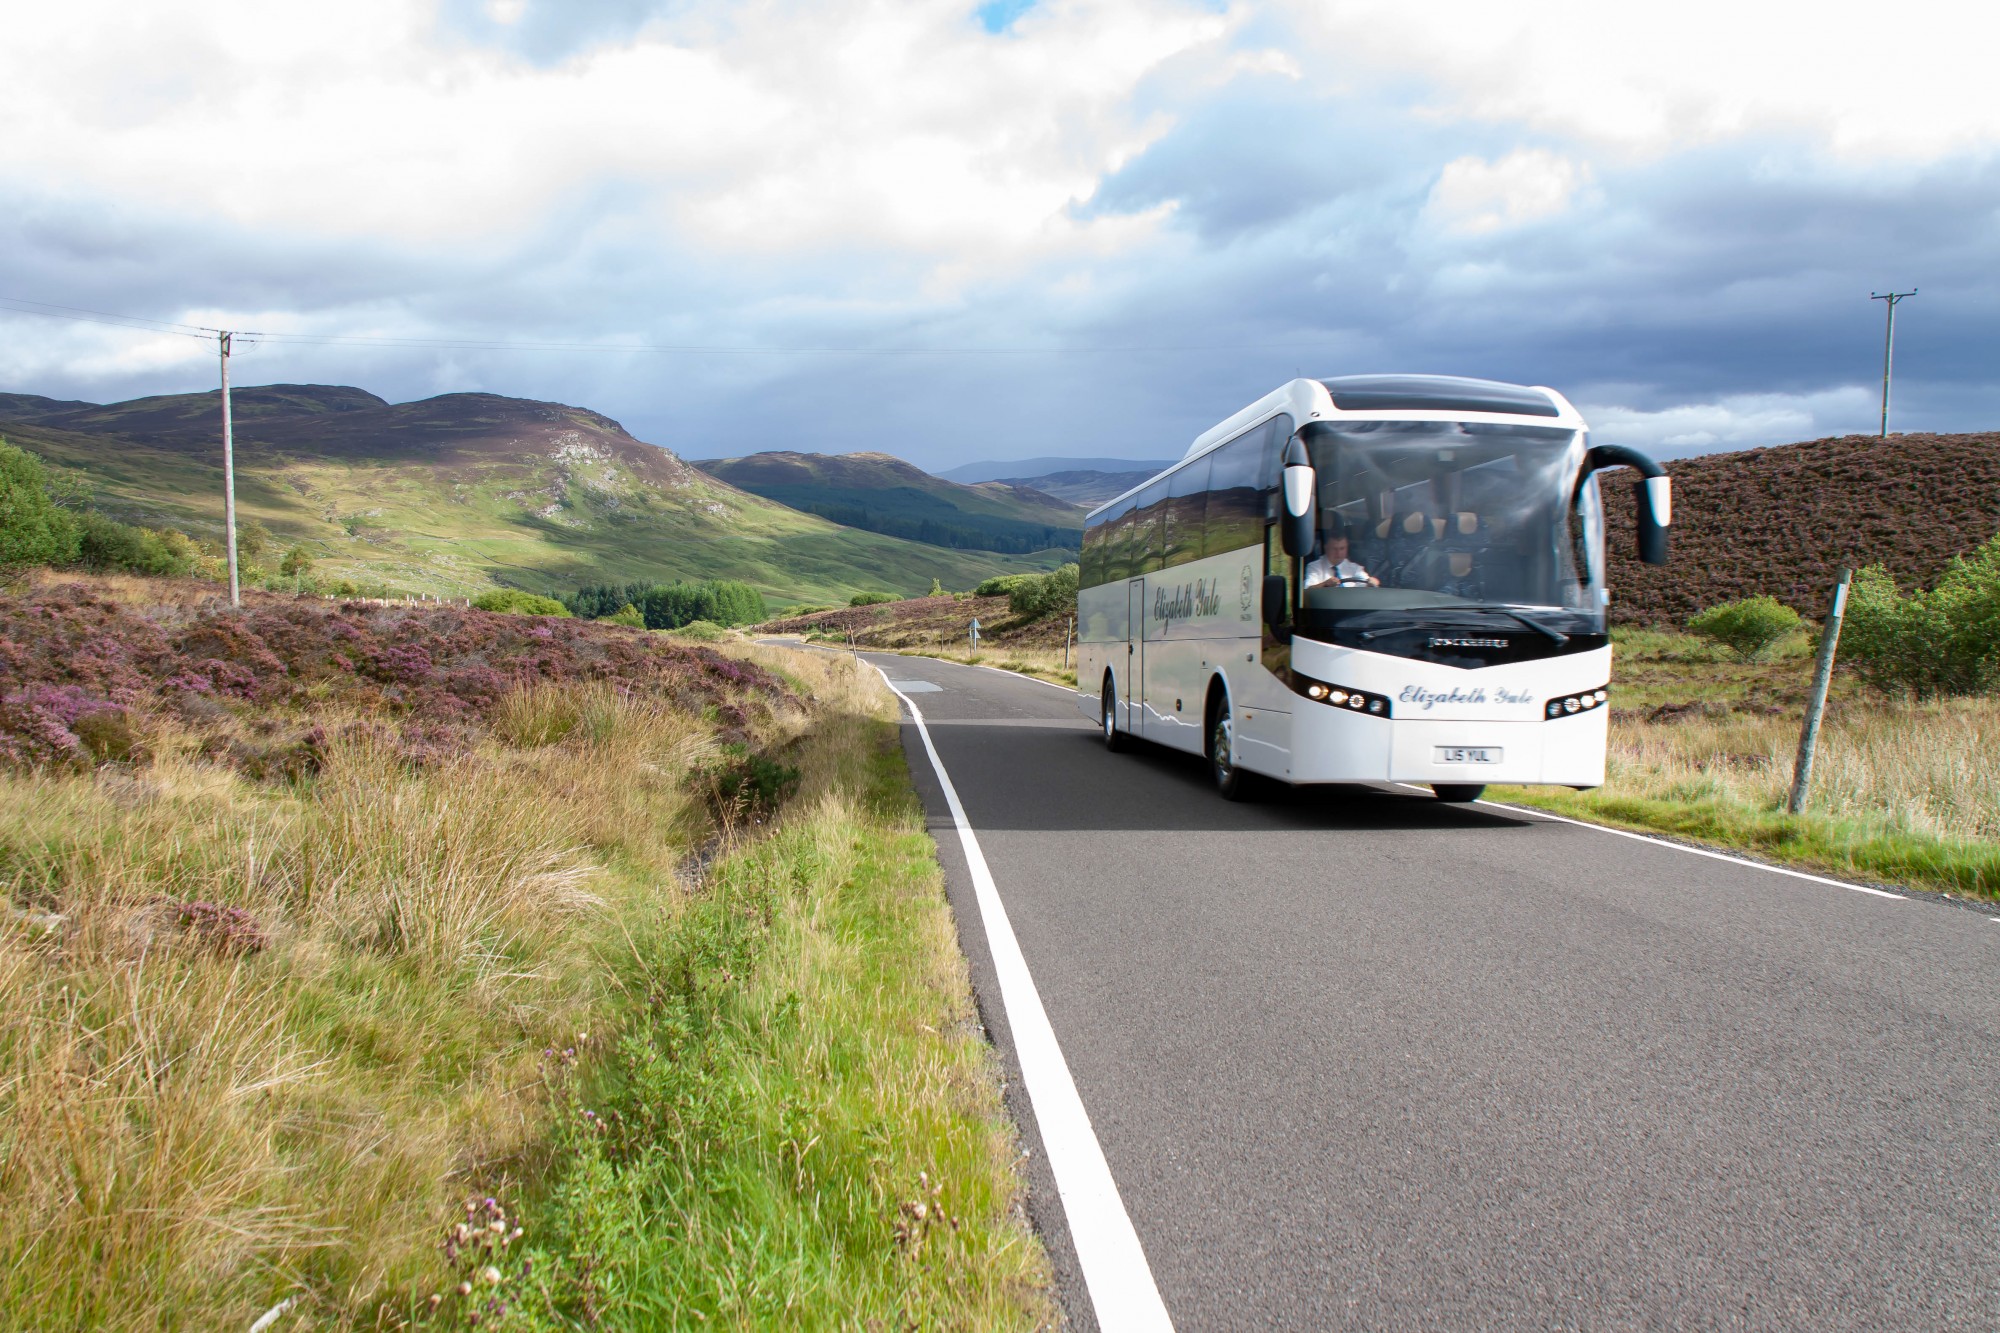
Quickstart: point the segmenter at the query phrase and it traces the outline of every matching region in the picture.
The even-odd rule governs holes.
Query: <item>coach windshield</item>
[[[1346,421],[1310,424],[1303,433],[1317,476],[1322,550],[1326,558],[1308,569],[1301,628],[1331,627],[1366,613],[1484,607],[1530,610],[1561,633],[1602,634],[1602,525],[1595,484],[1584,476],[1585,434],[1573,429],[1524,424],[1438,421]],[[1397,616],[1368,616],[1393,623]]]

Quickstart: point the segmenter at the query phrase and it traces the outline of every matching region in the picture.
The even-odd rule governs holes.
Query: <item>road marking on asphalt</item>
[[[1476,804],[1628,838],[1695,855],[1724,861],[1776,874],[1894,900],[1906,900],[1906,895],[1763,863],[1737,856],[1674,842],[1660,838],[1589,822],[1555,815],[1531,808],[1515,806],[1495,801],[1479,800]],[[1414,790],[1427,790],[1414,784],[1397,783]]]
[[[934,681],[920,680],[904,680],[888,682],[893,690],[906,693],[929,692],[941,692],[944,687]]]
[[[1078,693],[1072,687],[1049,681],[1024,673],[984,664],[974,663],[968,664],[977,668],[996,672],[1051,687],[1072,695]]]
[[[1016,1053],[1097,1320],[1106,1333],[1173,1329],[1152,1273],[1050,1023],[977,838],[917,705],[877,668],[911,713],[953,818],[972,879]]]

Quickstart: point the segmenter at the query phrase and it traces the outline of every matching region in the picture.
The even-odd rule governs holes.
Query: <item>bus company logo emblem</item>
[[[1428,639],[1428,646],[1434,648],[1481,648],[1504,649],[1510,646],[1510,640],[1505,638],[1487,637],[1455,637],[1433,636]]]
[[[1219,580],[1200,579],[1191,584],[1182,584],[1170,594],[1166,588],[1156,588],[1153,612],[1154,619],[1163,621],[1168,628],[1177,621],[1191,617],[1213,615],[1220,610]]]
[[[1253,573],[1251,565],[1245,564],[1241,569],[1239,595],[1239,606],[1242,618],[1246,620],[1253,619],[1254,596],[1253,591]]]

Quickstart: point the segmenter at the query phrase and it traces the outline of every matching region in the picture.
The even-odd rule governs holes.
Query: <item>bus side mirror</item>
[[[1282,550],[1288,557],[1311,558],[1316,544],[1316,475],[1303,444],[1296,436],[1287,443],[1282,474],[1283,510],[1280,532]]]
[[[1282,575],[1266,575],[1262,585],[1262,611],[1264,622],[1274,636],[1282,642],[1288,641],[1290,636],[1287,579]]]
[[[1650,565],[1668,564],[1671,521],[1671,501],[1670,480],[1665,476],[1644,478],[1635,488],[1637,515],[1637,545],[1640,561]]]
[[[1669,533],[1672,519],[1670,481],[1664,468],[1640,451],[1620,445],[1596,445],[1589,449],[1586,466],[1592,471],[1610,467],[1629,466],[1639,471],[1642,479],[1635,489],[1638,555],[1643,564],[1666,565],[1669,553]]]

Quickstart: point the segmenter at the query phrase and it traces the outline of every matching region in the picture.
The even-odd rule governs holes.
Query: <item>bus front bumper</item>
[[[1305,705],[1294,713],[1299,742],[1293,751],[1290,780],[1297,783],[1375,781],[1463,784],[1537,784],[1593,787],[1603,784],[1609,713],[1605,709],[1543,721],[1508,721],[1396,719],[1390,722],[1321,705]]]

